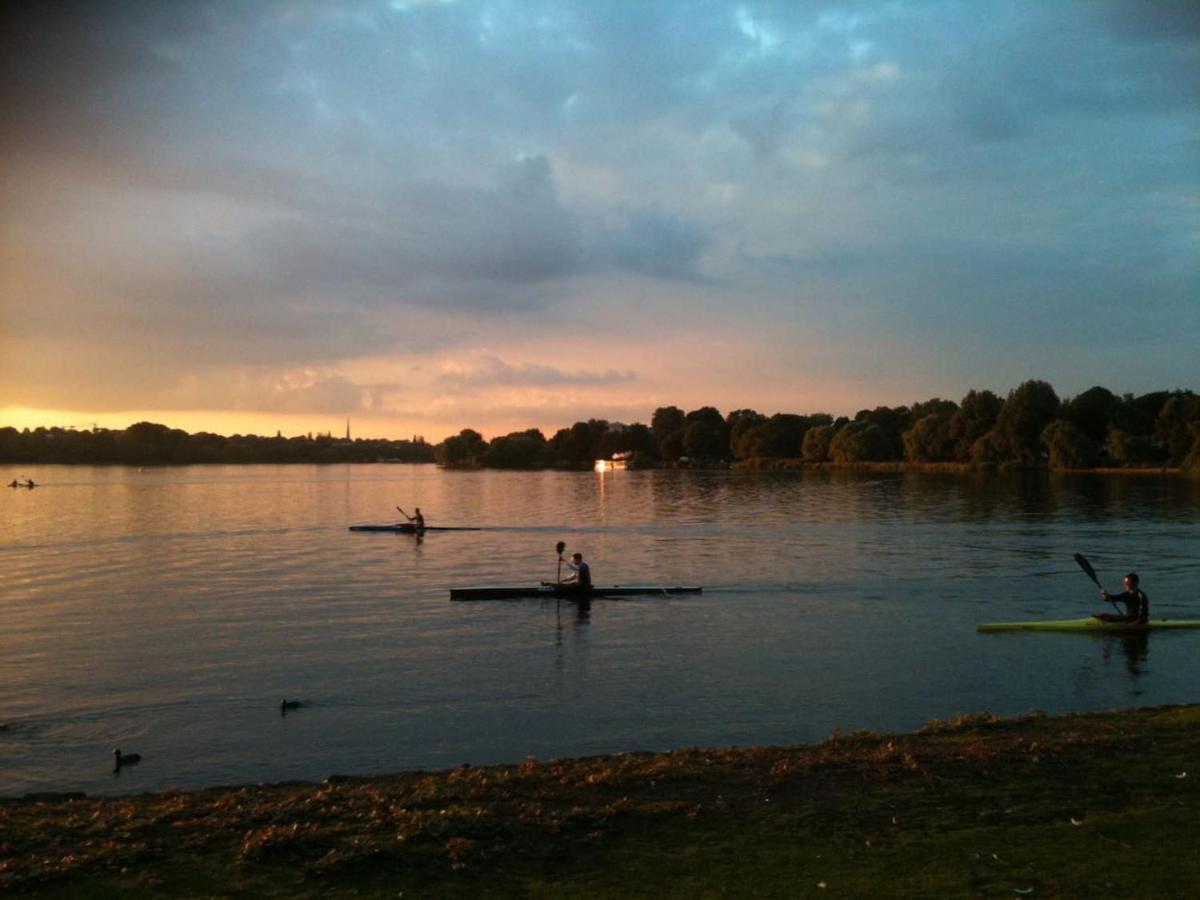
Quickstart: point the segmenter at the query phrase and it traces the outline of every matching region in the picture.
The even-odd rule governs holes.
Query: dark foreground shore
[[[174,792],[118,798],[25,799],[0,801],[0,893],[45,897],[807,897],[1192,897],[1200,875],[1200,705],[1048,718],[1037,714],[1011,721],[983,715],[927,725],[915,735],[840,734],[819,745],[623,755],[297,784]]]

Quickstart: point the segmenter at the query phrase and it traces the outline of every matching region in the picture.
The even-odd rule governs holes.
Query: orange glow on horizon
[[[253,413],[227,411],[128,410],[112,412],[92,412],[21,407],[0,407],[0,427],[9,426],[19,429],[45,427],[55,427],[88,430],[95,428],[122,430],[138,422],[148,421],[193,433],[208,432],[224,435],[247,434],[270,436],[278,432],[287,437],[330,432],[335,436],[345,435],[346,418],[312,415]],[[422,434],[431,444],[439,441],[446,435],[425,433],[418,428],[403,432],[393,428],[390,420],[383,429],[377,421],[364,418],[358,421],[350,417],[351,437],[396,439],[409,439],[415,434]]]

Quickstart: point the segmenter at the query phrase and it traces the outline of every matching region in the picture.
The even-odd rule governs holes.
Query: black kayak
[[[398,523],[385,525],[359,525],[349,526],[349,531],[370,532],[383,532],[413,534],[418,532],[453,531],[477,531],[482,529],[477,527],[433,526],[427,526],[421,530],[411,523]]]
[[[534,586],[497,586],[453,588],[450,592],[451,600],[508,600],[538,598],[585,600],[595,598],[635,596],[693,594],[702,593],[702,586],[662,586],[642,585],[624,586],[620,585],[606,586],[595,586],[589,589],[583,589],[550,585]]]

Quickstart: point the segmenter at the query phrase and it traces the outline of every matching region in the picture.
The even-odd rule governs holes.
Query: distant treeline
[[[357,463],[383,461],[434,462],[434,448],[423,440],[346,440],[327,435],[293,437],[244,435],[225,436],[204,432],[192,434],[156,423],[140,422],[123,430],[43,428],[18,430],[12,427],[0,427],[0,463],[61,463],[147,465],[211,463]]]
[[[550,467],[583,468],[619,452],[628,456],[630,467],[785,460],[842,464],[896,461],[923,463],[946,462],[1029,468],[1073,469],[1103,466],[1178,466],[1200,474],[1200,397],[1190,390],[1158,391],[1140,396],[1118,395],[1099,385],[1064,401],[1047,382],[1030,379],[1002,398],[990,390],[971,390],[958,402],[936,398],[906,406],[863,409],[852,418],[821,413],[765,415],[749,408],[722,414],[711,406],[686,412],[672,405],[655,410],[650,425],[613,423],[596,419],[578,422],[548,438],[533,428],[487,440],[469,428],[436,445],[437,462],[450,467],[537,468]]]

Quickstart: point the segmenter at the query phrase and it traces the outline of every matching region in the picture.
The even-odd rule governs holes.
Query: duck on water
[[[119,747],[113,750],[114,758],[114,773],[118,773],[123,767],[137,764],[141,762],[142,758],[140,754],[123,754]]]

